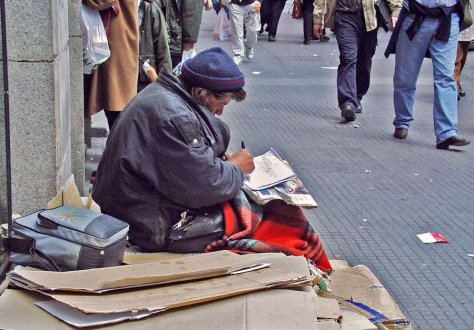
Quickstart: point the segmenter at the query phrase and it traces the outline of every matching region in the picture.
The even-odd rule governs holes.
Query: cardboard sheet
[[[339,297],[346,299],[350,299],[362,303],[392,319],[405,318],[405,317],[389,293],[374,274],[365,266],[359,265],[354,267],[335,271],[331,276],[329,284],[332,296]]]
[[[291,272],[276,268],[267,268],[237,275],[218,277],[210,279],[148,288],[137,288],[133,290],[117,291],[100,295],[95,295],[76,293],[61,293],[41,292],[54,299],[69,305],[87,313],[116,313],[120,312],[148,310],[148,311],[165,310],[224,298],[275,287],[291,285],[302,285],[309,282],[308,278],[304,275]]]
[[[318,329],[315,315],[312,311],[312,295],[307,292],[279,289],[274,289],[208,303],[174,310],[153,315],[147,318],[130,322],[126,322],[100,327],[100,329],[127,330],[160,329],[186,330],[193,329],[259,330],[264,329],[314,329]],[[28,291],[9,289],[0,298],[0,328],[23,330],[37,329],[39,324],[45,329],[63,330],[72,328],[33,304],[44,300],[44,296]]]
[[[139,264],[68,272],[33,271],[27,270],[13,271],[6,275],[12,282],[22,287],[43,290],[59,290],[96,293],[116,289],[120,289],[192,280],[226,275],[238,270],[260,263],[251,255],[241,256],[228,251],[221,251],[212,253],[189,256],[177,259],[172,259]]]

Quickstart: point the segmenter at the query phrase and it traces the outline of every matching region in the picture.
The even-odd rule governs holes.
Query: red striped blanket
[[[206,252],[225,249],[243,253],[250,252],[281,252],[287,255],[303,255],[314,262],[317,267],[324,271],[333,270],[322,245],[308,220],[300,208],[278,200],[272,201],[263,206],[252,202],[242,191],[235,199],[223,204],[225,227],[225,234],[222,240],[217,241],[207,246]]]

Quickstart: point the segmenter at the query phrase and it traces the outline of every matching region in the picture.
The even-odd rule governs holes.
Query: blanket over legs
[[[331,266],[322,245],[308,220],[301,209],[297,206],[289,205],[282,201],[276,200],[269,202],[263,206],[253,202],[241,191],[237,197],[223,205],[223,209],[225,225],[225,234],[223,239],[210,244],[206,247],[206,252],[225,249],[240,252],[255,252],[259,253],[268,252],[281,252],[287,255],[303,255],[314,262],[317,267],[324,271],[332,270]]]

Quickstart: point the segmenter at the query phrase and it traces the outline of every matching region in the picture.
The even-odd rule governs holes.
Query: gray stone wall
[[[28,1],[6,0],[6,7],[10,94],[13,212],[23,214],[44,207],[73,172],[83,181],[84,164],[82,116],[82,99],[77,100],[77,95],[82,95],[82,77],[77,70],[70,71],[71,63],[82,73],[82,59],[78,65],[77,42],[70,43],[69,14],[73,16],[74,28],[77,24],[77,11],[78,1],[66,0],[44,0]],[[79,34],[76,28],[72,30],[74,40]],[[69,3],[77,8],[69,11]]]
[[[84,119],[83,81],[82,58],[83,50],[82,41],[81,16],[81,10],[82,0],[69,0],[69,52],[70,72],[71,126],[71,134],[72,172],[74,175],[76,183],[82,195],[86,195],[84,176],[85,169]]]

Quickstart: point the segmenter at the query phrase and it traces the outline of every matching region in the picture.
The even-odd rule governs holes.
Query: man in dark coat
[[[245,98],[244,76],[232,59],[220,48],[215,47],[204,51],[183,64],[179,78],[172,75],[170,71],[163,69],[160,73],[158,81],[149,85],[128,104],[110,134],[97,171],[97,178],[91,195],[104,212],[130,223],[129,241],[147,251],[163,251],[167,249],[169,229],[180,219],[182,213],[222,203],[236,197],[242,187],[244,175],[252,172],[254,168],[253,158],[249,150],[241,149],[233,154],[226,154],[230,138],[229,127],[216,116],[222,115],[225,106],[232,100],[241,101]]]

